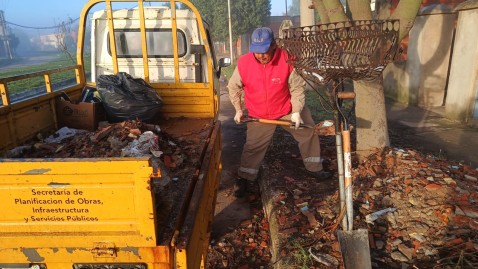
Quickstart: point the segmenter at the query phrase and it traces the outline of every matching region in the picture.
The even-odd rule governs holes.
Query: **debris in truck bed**
[[[112,124],[102,123],[96,132],[63,128],[45,139],[40,135],[28,143],[12,150],[7,153],[7,158],[113,158],[150,156],[153,172],[159,172],[156,177],[152,175],[152,184],[157,216],[157,239],[159,244],[168,244],[178,224],[180,212],[187,201],[186,197],[190,188],[198,174],[206,146],[214,125],[212,118],[172,118],[152,124],[145,123],[138,120],[131,120]]]
[[[152,133],[157,136],[157,143],[150,143],[150,148],[154,151],[162,150],[167,153],[168,162],[172,159],[170,155],[178,151],[174,148],[180,148],[185,142],[184,149],[189,150],[192,145],[197,145],[199,150],[201,145],[196,144],[203,139],[199,132],[208,126],[202,121],[202,126],[198,126],[197,130],[185,132],[174,130],[174,137],[167,132],[161,131],[160,125],[149,124],[136,120],[131,120],[118,123],[106,124],[95,132],[91,132],[83,130],[71,129],[65,127],[60,129],[54,134],[43,140],[40,135],[38,139],[27,144],[12,150],[7,155],[7,157],[16,158],[96,158],[119,157],[132,157],[124,149],[137,140],[137,144],[143,142],[140,138],[146,134]],[[146,156],[154,153],[146,151],[135,156],[141,155]],[[172,157],[173,160],[177,160],[177,157]],[[190,137],[197,133],[196,137]]]
[[[99,127],[96,132],[90,132],[83,130],[70,129],[65,127],[60,129],[54,134],[46,138],[31,143],[30,150],[26,151],[20,156],[14,157],[31,158],[94,158],[117,157],[122,157],[122,149],[132,142],[136,140],[142,133],[153,130],[157,131],[160,128],[150,124],[144,124],[140,121],[136,120],[132,120],[119,123],[108,124],[103,127]],[[157,134],[160,138],[158,141],[159,144],[167,145],[167,139],[171,139],[165,134]]]

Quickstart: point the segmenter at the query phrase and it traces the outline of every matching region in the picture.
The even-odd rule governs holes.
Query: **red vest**
[[[286,61],[287,57],[287,53],[280,48],[276,48],[275,54],[270,62],[264,65],[258,62],[252,53],[248,53],[239,58],[237,67],[244,86],[244,95],[245,105],[248,110],[249,117],[268,119],[277,119],[290,113],[292,108],[290,100],[291,98],[288,83],[289,76],[292,72],[292,68]]]

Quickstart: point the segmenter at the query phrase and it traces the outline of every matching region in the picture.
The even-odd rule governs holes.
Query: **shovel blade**
[[[368,230],[364,229],[357,229],[359,230],[347,231],[337,230],[339,243],[342,253],[342,257],[345,269],[371,269],[371,262],[369,245]]]

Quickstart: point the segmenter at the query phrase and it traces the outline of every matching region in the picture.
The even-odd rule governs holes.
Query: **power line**
[[[5,22],[5,23],[10,25],[19,27],[23,28],[34,29],[39,29],[37,30],[44,29],[54,29],[58,28],[58,25],[45,27],[39,27],[27,26],[21,25],[14,23],[6,21]],[[65,23],[66,25],[70,25],[79,20],[79,17],[73,20],[68,21],[70,22]]]

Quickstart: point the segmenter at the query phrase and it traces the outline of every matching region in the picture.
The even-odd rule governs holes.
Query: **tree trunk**
[[[381,77],[372,81],[359,80],[353,83],[356,96],[356,107],[355,111],[356,119],[356,136],[357,140],[356,149],[356,157],[360,162],[374,152],[378,148],[382,148],[390,144],[389,139],[383,87],[383,80]],[[348,1],[351,15],[353,20],[371,20],[372,16],[369,0],[357,0],[355,1]]]
[[[319,13],[320,19],[320,24],[323,24],[330,23],[330,20],[326,11],[325,5],[324,4],[322,0],[313,0],[314,9]]]
[[[376,5],[375,5],[377,17],[377,19],[383,20],[389,18],[391,15],[392,0],[376,0]]]
[[[357,145],[356,152],[358,160],[362,161],[377,149],[386,147],[390,145],[389,138],[385,104],[385,100],[383,88],[383,78],[380,77],[372,81],[367,81],[363,80],[354,82],[354,90],[356,94],[356,107],[355,111],[356,115],[356,131]]]
[[[358,160],[362,161],[378,148],[383,148],[390,145],[383,87],[383,77],[380,77],[373,81],[354,81],[354,90],[356,94],[356,105],[355,114],[357,119],[355,128],[357,140],[357,144],[356,149]],[[401,40],[406,36],[413,25],[414,20],[420,6],[421,0],[400,0],[396,10],[393,14],[391,18],[400,19],[400,27],[399,40]],[[349,20],[338,0],[323,0],[324,9],[320,8],[320,5],[315,5],[319,12],[320,16],[327,16],[331,22],[335,22]],[[351,0],[347,2],[349,8],[347,10],[352,20],[372,20],[372,13],[370,9],[370,0]],[[380,14],[382,17],[385,12],[381,9]]]
[[[347,21],[349,20],[347,16],[345,14],[343,7],[340,2],[341,1],[335,0],[323,0],[323,2],[325,9],[327,15],[331,22]],[[319,13],[321,17],[323,15]]]

